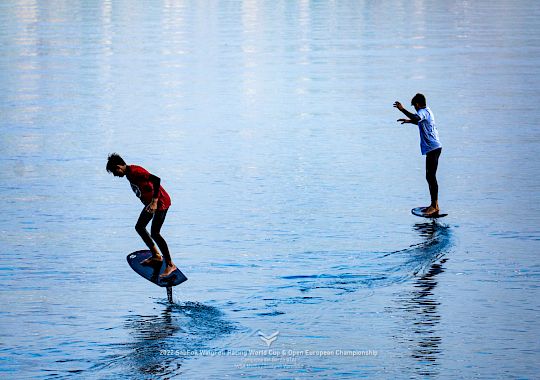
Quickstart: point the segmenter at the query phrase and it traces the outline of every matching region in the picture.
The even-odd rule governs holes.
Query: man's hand
[[[420,117],[416,114],[414,114],[406,110],[399,101],[395,101],[393,105],[396,108],[400,111],[406,116],[409,118],[407,119],[398,119],[397,121],[402,123],[403,124],[409,123],[414,124],[418,124],[419,120],[420,122]]]
[[[155,198],[153,199],[152,199],[151,203],[146,207],[146,211],[153,214],[157,209],[157,199]]]

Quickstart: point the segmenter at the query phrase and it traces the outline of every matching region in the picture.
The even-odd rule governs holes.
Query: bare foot
[[[426,215],[430,215],[435,214],[439,212],[439,209],[440,208],[431,206],[423,210],[423,213]]]
[[[167,265],[167,266],[163,272],[159,277],[162,278],[169,276],[173,271],[177,269],[177,267],[173,264],[169,265]]]
[[[158,255],[157,256],[153,256],[149,258],[142,261],[141,264],[142,265],[151,265],[159,263],[161,263],[163,260],[162,256]]]

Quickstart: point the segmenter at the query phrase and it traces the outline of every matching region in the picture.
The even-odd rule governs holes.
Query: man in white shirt
[[[420,136],[420,146],[422,155],[426,155],[426,179],[428,183],[431,199],[431,203],[429,207],[424,208],[423,212],[425,216],[430,216],[439,212],[438,197],[438,185],[436,177],[436,173],[438,165],[438,161],[442,150],[442,146],[440,142],[437,129],[435,125],[435,120],[432,112],[426,104],[426,100],[423,94],[418,93],[411,99],[411,104],[418,113],[414,114],[406,110],[398,100],[392,105],[406,115],[409,119],[397,119],[402,124],[409,123],[418,125]]]

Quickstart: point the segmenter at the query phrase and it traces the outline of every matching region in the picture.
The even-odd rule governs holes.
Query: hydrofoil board
[[[426,207],[416,207],[411,210],[411,213],[416,216],[433,219],[440,218],[444,217],[448,215],[447,213],[442,213],[440,212],[428,215],[424,215],[424,210],[428,208]]]
[[[170,287],[178,285],[186,281],[187,277],[178,269],[176,269],[168,276],[164,278],[159,277],[162,272],[166,269],[165,260],[149,265],[143,265],[142,262],[152,256],[151,250],[139,250],[127,255],[127,260],[132,269],[141,276],[157,285],[161,287]]]

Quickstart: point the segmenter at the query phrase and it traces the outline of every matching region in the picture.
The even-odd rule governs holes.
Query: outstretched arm
[[[409,119],[398,119],[397,121],[401,123],[402,124],[410,123],[412,124],[416,124],[418,123],[414,121]]]
[[[396,101],[393,106],[399,110],[409,118],[410,119],[398,119],[397,121],[402,123],[403,124],[407,123],[418,124],[420,117],[416,114],[414,114],[406,110],[399,101]]]

